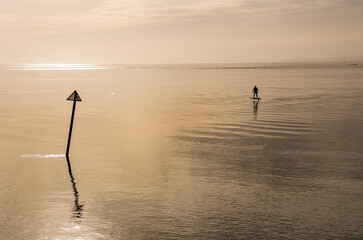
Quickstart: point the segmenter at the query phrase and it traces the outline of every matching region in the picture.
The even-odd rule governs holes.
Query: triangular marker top
[[[82,101],[76,90],[67,98],[67,100],[71,101],[75,101],[73,100],[76,99],[76,101]]]

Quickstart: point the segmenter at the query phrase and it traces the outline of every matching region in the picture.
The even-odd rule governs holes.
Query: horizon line
[[[335,57],[327,59],[312,58],[298,59],[285,60],[277,61],[257,61],[245,62],[247,61],[241,62],[183,62],[161,63],[163,62],[157,63],[88,63],[84,62],[80,63],[60,63],[62,62],[56,63],[31,63],[27,62],[9,63],[0,63],[0,65],[27,65],[40,66],[44,65],[51,66],[59,66],[64,65],[62,66],[91,65],[181,65],[186,64],[184,65],[203,64],[253,64],[276,63],[301,63],[318,62],[322,63],[326,62],[330,62],[353,61],[363,61],[363,56],[358,56],[354,57]],[[349,60],[349,58],[362,58],[355,60]]]

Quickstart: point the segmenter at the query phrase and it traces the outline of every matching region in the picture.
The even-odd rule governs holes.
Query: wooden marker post
[[[82,101],[76,90],[66,99],[73,102],[73,107],[72,112],[70,125],[69,132],[68,141],[67,146],[66,155],[68,158],[69,152],[71,139],[73,124],[75,112],[76,104],[77,101]]]

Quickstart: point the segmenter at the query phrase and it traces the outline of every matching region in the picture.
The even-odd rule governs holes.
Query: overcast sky
[[[338,57],[363,55],[363,0],[0,0],[0,63],[199,63],[258,62],[281,61],[293,59]]]

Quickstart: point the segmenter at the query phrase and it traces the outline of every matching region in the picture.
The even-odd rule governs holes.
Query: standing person
[[[258,88],[256,86],[254,87],[252,93],[253,91],[253,98],[255,98],[255,95],[257,99],[258,97]]]

